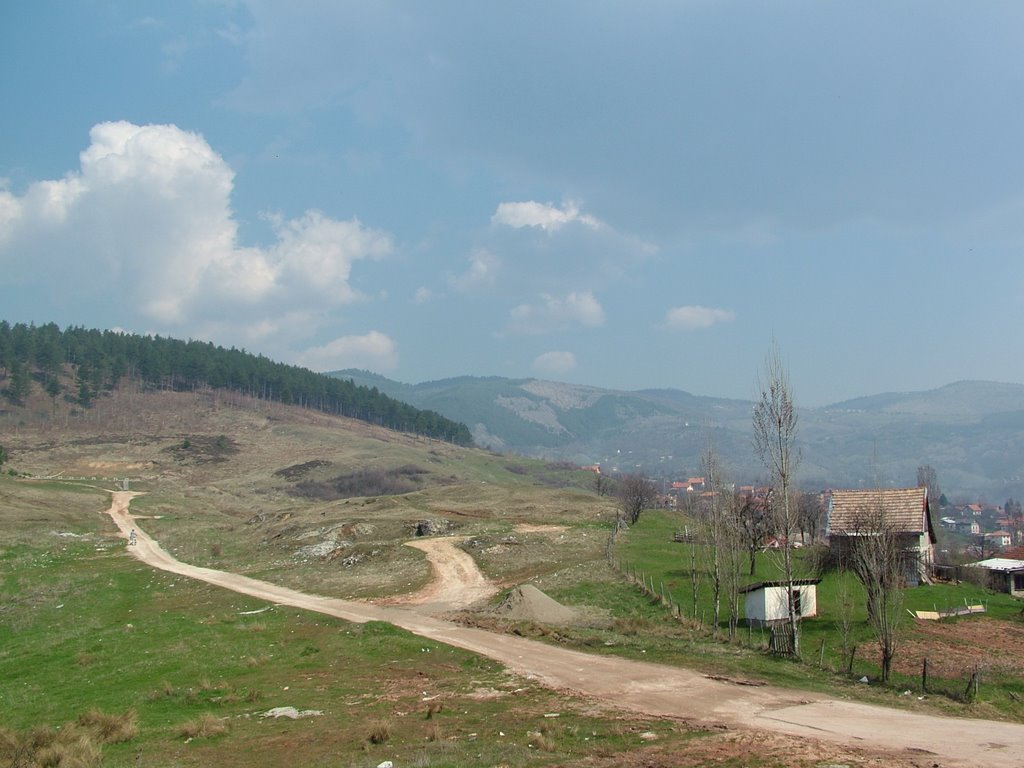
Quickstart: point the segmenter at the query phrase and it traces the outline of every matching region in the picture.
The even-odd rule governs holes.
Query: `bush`
[[[413,492],[422,486],[422,478],[428,472],[414,465],[405,465],[400,467],[389,469],[364,469],[345,475],[341,475],[327,481],[303,481],[294,486],[291,492],[296,495],[315,500],[332,501],[348,498],[396,495]]]

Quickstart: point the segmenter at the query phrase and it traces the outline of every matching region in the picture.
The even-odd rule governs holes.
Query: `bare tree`
[[[696,620],[699,610],[699,604],[700,586],[704,575],[705,567],[702,556],[704,549],[704,542],[707,538],[703,521],[699,517],[699,506],[688,493],[684,501],[684,511],[687,519],[685,544],[689,565],[689,576],[691,595],[691,616]]]
[[[723,579],[722,570],[723,540],[725,533],[725,522],[721,507],[720,490],[721,481],[719,459],[713,447],[709,446],[702,457],[702,468],[711,493],[709,498],[707,530],[710,547],[710,572],[713,602],[713,631],[717,635],[719,625],[722,583]]]
[[[821,498],[817,493],[800,493],[798,499],[798,517],[801,540],[806,544],[816,542],[823,522],[824,510]]]
[[[729,637],[734,638],[738,625],[740,576],[743,548],[738,519],[735,510],[735,497],[725,480],[725,473],[715,448],[710,444],[702,457],[702,470],[711,495],[707,497],[705,531],[708,553],[708,570],[711,581],[713,600],[713,632],[718,633],[723,597],[729,611]]]
[[[728,615],[729,638],[734,641],[738,634],[740,607],[740,590],[746,580],[744,574],[745,559],[747,552],[740,510],[739,499],[731,488],[723,487],[721,495],[722,510],[724,523],[720,543],[722,551],[721,558],[723,565],[723,589]]]
[[[852,672],[853,656],[855,650],[851,642],[854,624],[855,602],[853,586],[852,582],[855,578],[848,566],[846,555],[841,555],[837,570],[836,595],[835,594],[837,617],[835,624],[840,634],[842,645],[842,666],[848,673]]]
[[[936,470],[930,465],[918,466],[917,473],[917,487],[925,487],[928,491],[928,498],[936,510],[939,508],[940,500],[942,492],[940,487]]]
[[[770,531],[770,520],[767,512],[769,499],[755,495],[738,496],[735,501],[735,508],[736,522],[742,546],[747,553],[749,564],[749,576],[753,578],[756,568],[756,554],[762,548],[765,538]]]
[[[904,575],[908,567],[916,568],[916,564],[908,562],[909,553],[905,549],[902,536],[892,515],[887,515],[881,495],[875,508],[865,511],[844,531],[847,543],[846,555],[853,571],[864,586],[866,591],[868,623],[880,647],[881,655],[882,681],[889,682],[892,665],[898,649],[903,613],[903,597]]]
[[[794,656],[800,656],[799,620],[793,595],[795,568],[792,545],[799,527],[799,511],[793,495],[795,472],[799,462],[799,453],[795,445],[797,433],[797,416],[788,375],[777,346],[773,347],[765,361],[764,379],[759,382],[760,395],[753,412],[754,443],[759,456],[771,474],[774,488],[771,509],[774,532],[779,541],[780,563],[783,580],[787,585],[788,625],[792,634],[792,652]]]
[[[617,493],[621,514],[626,523],[631,525],[636,523],[644,509],[652,507],[657,498],[657,490],[652,482],[640,474],[628,474],[619,479]]]

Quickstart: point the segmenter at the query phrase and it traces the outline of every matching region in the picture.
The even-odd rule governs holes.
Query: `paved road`
[[[923,715],[771,687],[746,687],[713,680],[690,670],[568,650],[517,637],[461,626],[408,608],[386,607],[312,595],[231,573],[183,564],[171,556],[136,525],[128,510],[132,492],[115,492],[109,513],[126,538],[131,530],[137,531],[137,544],[128,548],[135,557],[151,566],[275,603],[296,607],[359,623],[374,620],[385,621],[432,640],[476,652],[555,689],[574,692],[614,706],[649,715],[679,718],[701,725],[764,730],[893,753],[922,765],[959,766],[978,768],[1021,768],[1024,764],[1024,725]]]

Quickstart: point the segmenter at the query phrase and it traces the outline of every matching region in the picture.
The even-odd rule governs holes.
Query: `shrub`
[[[361,469],[346,475],[340,475],[328,481],[318,482],[309,480],[298,483],[292,490],[293,494],[316,500],[330,501],[356,497],[370,497],[405,494],[419,489],[422,484],[422,477],[428,472],[412,464],[390,469]]]

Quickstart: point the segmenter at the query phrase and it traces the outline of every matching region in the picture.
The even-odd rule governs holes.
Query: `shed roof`
[[[979,562],[971,563],[970,565],[987,569],[987,570],[1011,572],[1016,571],[1024,571],[1024,560],[1019,560],[1004,558],[991,558]]]
[[[928,517],[927,488],[846,490],[835,490],[831,492],[828,522],[830,533],[852,533],[864,527],[865,521],[870,520],[881,511],[886,522],[894,526],[898,531],[908,533],[922,533],[932,531]]]
[[[783,587],[790,583],[784,580],[778,580],[776,581],[766,581],[755,583],[742,587],[738,590],[740,593],[753,592],[764,588]],[[822,579],[794,579],[791,583],[792,586],[807,586],[819,584]]]

